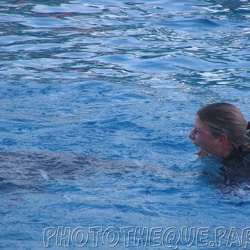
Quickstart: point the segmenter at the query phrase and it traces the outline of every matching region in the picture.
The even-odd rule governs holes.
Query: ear
[[[229,140],[227,135],[225,134],[221,134],[219,137],[219,145],[226,145],[224,144],[228,143]]]

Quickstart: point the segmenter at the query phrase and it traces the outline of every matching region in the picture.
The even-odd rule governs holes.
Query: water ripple
[[[244,12],[239,12],[248,4],[244,1],[233,8],[230,4],[226,7],[223,3],[215,5],[195,4],[191,1],[184,4],[171,2],[170,8],[166,9],[163,3],[159,2],[152,4],[131,3],[127,2],[110,5],[102,3],[89,4],[78,2],[57,4],[55,0],[51,5],[39,4],[34,5],[25,1],[18,5],[10,4],[1,7],[3,14],[0,21],[2,22],[0,43],[2,56],[2,64],[1,77],[10,76],[14,79],[40,79],[44,71],[52,79],[68,77],[70,79],[108,79],[115,82],[118,76],[122,78],[130,75],[144,82],[143,74],[151,78],[154,72],[166,71],[189,75],[198,72],[209,72],[222,70],[229,71],[237,64],[242,73],[242,81],[248,74],[248,60],[246,56],[248,48],[247,34],[249,33],[248,22],[244,18]],[[242,20],[240,27],[234,18],[225,22],[225,17],[234,10],[238,11],[237,18]],[[226,73],[219,81],[225,84]],[[232,78],[227,81],[232,82],[236,78]],[[172,80],[171,74],[167,77]]]

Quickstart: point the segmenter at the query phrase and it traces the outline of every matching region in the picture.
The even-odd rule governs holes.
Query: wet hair
[[[198,116],[201,121],[207,124],[210,130],[213,137],[217,137],[223,134],[227,135],[230,141],[235,147],[247,152],[250,152],[250,123],[245,120],[244,116],[240,110],[232,104],[226,103],[212,103],[214,104],[209,104],[200,109],[197,113]]]

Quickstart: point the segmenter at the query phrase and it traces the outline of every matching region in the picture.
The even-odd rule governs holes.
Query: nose
[[[189,135],[189,138],[192,140],[194,140],[194,130],[192,130]]]

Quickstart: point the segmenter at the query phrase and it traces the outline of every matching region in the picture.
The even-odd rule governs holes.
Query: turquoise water
[[[67,1],[10,0],[0,2],[0,147],[1,151],[0,186],[1,200],[0,249],[97,249],[164,249],[250,249],[249,231],[250,199],[249,186],[223,189],[201,172],[209,163],[196,161],[196,149],[188,139],[197,109],[210,102],[227,101],[241,108],[247,119],[250,120],[249,101],[250,88],[249,83],[250,62],[249,45],[249,1],[168,0],[126,1],[85,1],[81,0]]]

